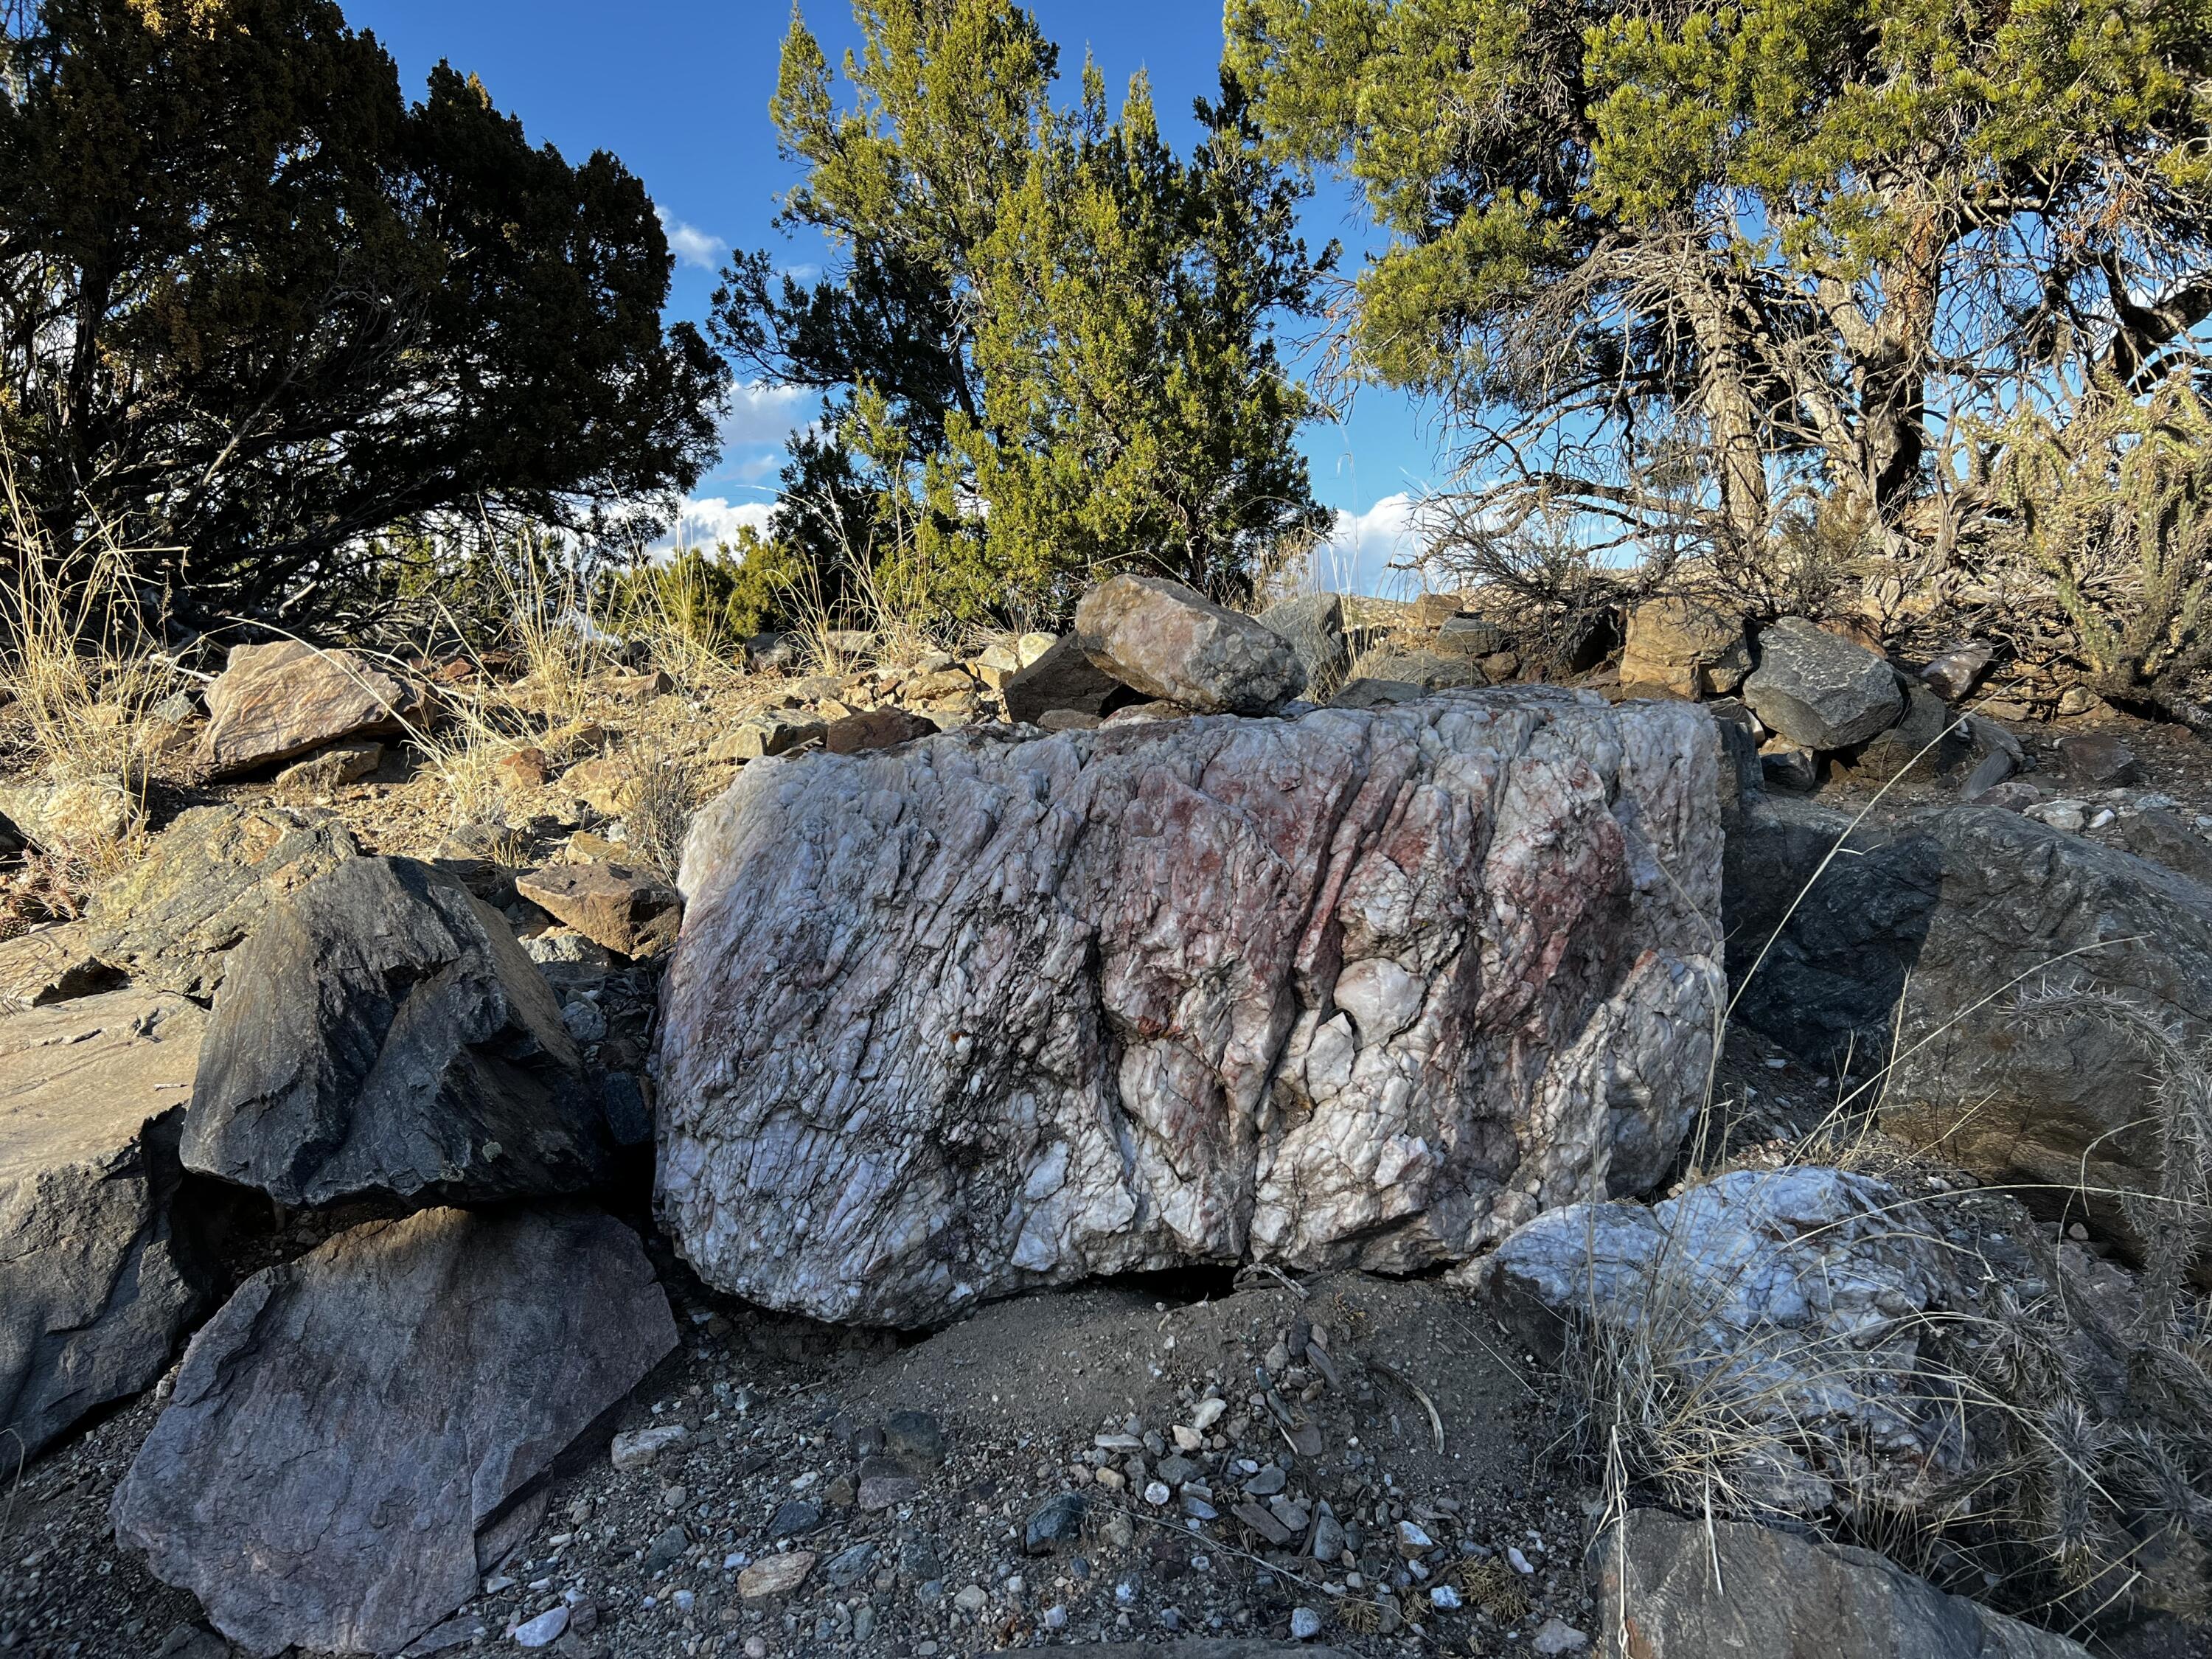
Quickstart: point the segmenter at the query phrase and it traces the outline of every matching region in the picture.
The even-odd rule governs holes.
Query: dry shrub
[[[1633,1496],[1693,1515],[1804,1526],[1877,1549],[1946,1587],[2061,1626],[2088,1627],[2107,1612],[2191,1611],[2202,1594],[2205,1544],[2212,1543],[2212,1379],[2203,1366],[2203,1310],[2181,1305],[2160,1326],[2094,1305],[2022,1210],[2006,1203],[1994,1231],[1989,1213],[1901,1198],[1885,1212],[1887,1224],[1949,1266],[1959,1285],[1984,1284],[1984,1300],[1899,1315],[1896,1334],[1911,1339],[1917,1360],[1897,1377],[1863,1364],[1860,1333],[1811,1335],[1753,1327],[1738,1349],[1713,1352],[1714,1318],[1734,1288],[1671,1240],[1644,1278],[1633,1320],[1571,1319],[1561,1366],[1562,1443],[1604,1486],[1608,1511],[1624,1512]],[[1918,1416],[1956,1456],[1878,1458],[1865,1425],[1826,1413],[1808,1421],[1796,1402],[1842,1399]]]
[[[156,708],[184,686],[187,677],[161,652],[132,578],[133,555],[101,526],[73,548],[59,549],[30,513],[17,488],[11,458],[0,452],[0,558],[7,567],[0,589],[0,684],[14,703],[42,778],[99,810],[73,810],[32,857],[33,880],[17,886],[39,892],[55,914],[72,914],[77,896],[123,865],[141,834],[149,778],[177,723],[158,718]]]
[[[690,816],[699,801],[701,781],[697,769],[684,757],[658,752],[633,755],[633,772],[635,791],[631,805],[623,817],[625,841],[640,864],[668,881],[675,878]]]

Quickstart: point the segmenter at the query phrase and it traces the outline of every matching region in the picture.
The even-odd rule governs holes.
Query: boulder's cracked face
[[[915,1326],[976,1299],[1096,1274],[1254,1257],[1401,1271],[1462,1258],[1541,1208],[1656,1180],[1700,1098],[1718,1001],[1717,746],[1709,718],[1687,705],[1609,706],[1568,693],[1458,695],[1380,710],[1320,710],[1291,722],[1215,718],[1046,738],[946,737],[885,755],[758,765],[696,821],[685,860],[686,919],[665,994],[659,1204],[672,1236],[709,1281],[763,1302],[830,1317]]]

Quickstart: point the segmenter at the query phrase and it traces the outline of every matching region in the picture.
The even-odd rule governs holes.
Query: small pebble
[[[1321,1615],[1311,1608],[1299,1607],[1293,1609],[1291,1615],[1290,1629],[1291,1637],[1297,1640],[1308,1640],[1318,1635],[1322,1626]]]

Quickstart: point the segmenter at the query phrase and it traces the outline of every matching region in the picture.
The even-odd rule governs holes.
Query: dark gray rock
[[[500,915],[441,872],[416,860],[352,858],[274,905],[232,961],[216,1006],[183,1141],[185,1167],[263,1190],[285,1204],[313,1205],[371,1192],[434,1201],[478,1201],[585,1190],[608,1177],[615,1152],[596,1088],[590,1087],[552,992]]]
[[[202,1276],[173,1230],[171,1207],[181,1176],[176,1146],[206,1017],[190,1001],[166,993],[125,989],[0,1018],[0,1472],[39,1451],[88,1413],[149,1387],[167,1367],[177,1341],[204,1302]]]
[[[1707,1659],[1723,1654],[1803,1659],[2087,1659],[2087,1650],[2069,1639],[2010,1619],[1964,1598],[1948,1595],[1874,1553],[1741,1522],[1683,1519],[1656,1510],[1638,1510],[1601,1536],[1591,1556],[1591,1591],[1598,1607],[1599,1653],[1607,1659]]]
[[[1024,1530],[1024,1549],[1031,1555],[1052,1553],[1059,1546],[1079,1543],[1088,1506],[1086,1498],[1080,1492],[1065,1492],[1048,1500],[1030,1515]]]
[[[2119,841],[2130,853],[2180,873],[2193,881],[2212,887],[2212,845],[2177,813],[2165,807],[2150,807],[2120,818],[2115,827]]]
[[[946,1450],[942,1422],[933,1414],[915,1410],[904,1409],[892,1412],[885,1420],[883,1430],[885,1449],[909,1470],[920,1474],[943,1463]]]
[[[1260,613],[1259,622],[1289,641],[1304,673],[1308,696],[1318,695],[1340,684],[1349,664],[1349,652],[1344,633],[1341,598],[1335,593],[1312,593],[1281,600]]]
[[[1330,698],[1330,707],[1358,709],[1365,709],[1384,705],[1415,702],[1426,695],[1422,687],[1407,681],[1382,679],[1364,675],[1346,684]]]
[[[232,1659],[234,1650],[229,1643],[202,1621],[179,1624],[170,1630],[155,1653],[155,1659]]]
[[[1914,814],[1888,830],[1860,829],[1805,896],[1740,996],[1737,1016],[1820,1070],[1851,1058],[1863,1070],[1897,1051],[1884,1091],[1883,1126],[1992,1182],[2019,1183],[2033,1207],[2084,1206],[2094,1221],[2125,1231],[2115,1194],[2157,1189],[2164,1154],[2145,1104],[2149,1057],[2108,1018],[2088,1007],[2027,1021],[2016,1013],[2017,994],[2033,988],[2098,989],[2198,1031],[2212,1026],[2212,891],[2160,865],[1989,805]],[[1723,905],[1731,972],[1739,983],[1850,821],[1837,812],[1776,799],[1728,838]]]
[[[836,1589],[848,1589],[872,1572],[878,1553],[878,1546],[872,1541],[864,1541],[849,1547],[830,1559],[824,1569],[824,1577]]]
[[[1803,794],[1815,791],[1820,782],[1820,758],[1813,750],[1784,738],[1772,738],[1759,753],[1762,787],[1774,791]]]
[[[647,1577],[676,1565],[684,1558],[691,1544],[686,1528],[678,1523],[671,1525],[656,1536],[647,1550],[643,1563],[643,1571]]]
[[[431,1212],[346,1231],[299,1260],[253,1275],[191,1343],[172,1398],[112,1499],[118,1539],[145,1553],[156,1577],[196,1593],[216,1626],[254,1656],[272,1656],[291,1644],[318,1651],[390,1653],[407,1646],[477,1592],[478,1534],[494,1533],[562,1450],[619,1403],[678,1340],[672,1318],[635,1235],[608,1217],[575,1211]]]
[[[1857,643],[1824,631],[1801,618],[1785,617],[1759,633],[1759,666],[1742,683],[1742,698],[1765,726],[1795,743],[1820,752],[1844,749],[1867,741],[1894,723],[1905,711],[1905,699],[1896,675],[1883,658]]]
[[[1969,804],[1979,801],[2012,776],[2016,769],[2016,763],[2009,754],[2000,749],[1993,749],[1981,758],[1961,786],[1961,799]]]
[[[819,1505],[802,1498],[788,1498],[781,1503],[769,1520],[768,1531],[770,1540],[781,1540],[805,1535],[819,1528],[823,1524],[823,1514]]]
[[[1122,703],[1139,700],[1137,695],[1092,662],[1073,635],[1061,637],[1038,658],[1008,678],[1000,690],[1010,720],[1036,725],[1046,713],[1057,710],[1098,717]]]
[[[2080,787],[2099,789],[2113,787],[2134,781],[2140,772],[2136,756],[2124,741],[2113,733],[2096,732],[2069,733],[2059,738],[2060,769],[2068,781]]]
[[[100,890],[89,908],[88,946],[97,957],[127,973],[140,985],[180,993],[204,1001],[214,995],[222,981],[228,953],[246,938],[271,905],[360,853],[358,843],[341,824],[303,824],[283,810],[210,806],[188,810],[156,841],[149,854]]]
[[[1899,681],[1906,707],[1898,723],[1869,739],[1851,758],[1851,770],[1868,782],[1881,784],[1905,775],[1921,782],[1952,772],[1966,760],[1972,750],[1962,717],[1954,712],[1938,696],[1916,682]]]
[[[1079,1644],[1053,1647],[1055,1659],[1356,1659],[1348,1650],[1304,1641],[1283,1642],[1262,1638],[1195,1638],[1164,1643]],[[1036,1650],[997,1650],[985,1659],[1014,1659],[1017,1655],[1026,1656]]]

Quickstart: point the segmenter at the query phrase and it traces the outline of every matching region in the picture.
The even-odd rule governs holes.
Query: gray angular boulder
[[[1802,619],[1787,617],[1762,629],[1759,636],[1759,665],[1742,682],[1741,697],[1765,725],[1797,744],[1819,751],[1840,750],[1864,742],[1898,721],[1906,705],[1895,672],[1883,658],[1857,643],[1826,632]]]
[[[580,1191],[600,1183],[611,1173],[613,1144],[552,990],[498,914],[442,872],[411,860],[352,858],[270,908],[249,939],[234,952],[215,1007],[182,1145],[185,1167],[266,1192],[283,1204],[313,1205],[371,1193],[431,1201],[479,1201]]]
[[[1342,599],[1338,594],[1324,592],[1298,595],[1273,604],[1260,613],[1259,622],[1290,642],[1304,675],[1304,694],[1310,696],[1342,684],[1351,657],[1344,633]]]
[[[127,989],[0,1018],[0,1468],[37,1453],[84,1415],[150,1385],[166,1368],[179,1338],[204,1303],[202,1278],[173,1227],[171,1207],[180,1177],[176,1144],[206,1018],[182,997]]]
[[[1717,1004],[1718,744],[1711,717],[1689,704],[1607,705],[1591,695],[1524,688],[1279,720],[1201,717],[1042,737],[963,732],[884,756],[822,757],[748,772],[694,819],[679,882],[689,903],[665,988],[659,1056],[658,1206],[672,1238],[708,1282],[755,1300],[831,1319],[921,1326],[987,1297],[1099,1274],[1252,1258],[1401,1272],[1465,1258],[1547,1206],[1641,1188],[1662,1172],[1700,1098]]]
[[[1771,800],[1729,837],[1726,909],[1732,968],[1741,977],[1763,950],[1766,959],[1741,991],[1737,1017],[1823,1071],[1851,1056],[1862,1069],[1896,1054],[1882,1097],[1883,1126],[1992,1182],[2019,1185],[2031,1206],[2069,1209],[2127,1235],[2116,1194],[2158,1190],[2165,1155],[2148,1099],[2154,1056],[2091,1004],[2027,1020],[2016,1009],[2022,994],[2046,988],[2111,994],[2186,1032],[2212,1030],[2212,890],[2155,863],[1993,806],[1947,808],[1858,830],[1791,913],[1790,904],[1851,824],[1842,813]]]
[[[1170,701],[1200,713],[1271,714],[1304,689],[1305,676],[1288,641],[1253,617],[1224,609],[1182,584],[1163,578],[1123,574],[1110,579],[1085,596],[1076,610],[1074,635],[1094,665],[1150,698]]]
[[[556,1210],[474,1213],[444,1208],[349,1229],[297,1261],[252,1275],[191,1342],[171,1399],[112,1499],[119,1541],[145,1553],[155,1576],[198,1595],[215,1626],[252,1656],[287,1649],[391,1654],[406,1646],[478,1591],[478,1536],[496,1531],[562,1451],[618,1404],[677,1343],[666,1299],[634,1233],[605,1215]]]
[[[96,957],[129,974],[134,981],[207,1000],[221,986],[228,953],[246,938],[271,904],[361,853],[349,831],[334,823],[308,823],[282,810],[217,805],[190,809],[179,816],[143,858],[96,893],[87,921],[87,947]]]
[[[1869,783],[1881,784],[1906,774],[1921,781],[1956,770],[1972,752],[1972,738],[1968,719],[1955,713],[1939,696],[1915,681],[1899,684],[1906,701],[1899,720],[1860,747],[1850,758],[1851,771]]]
[[[1715,1659],[1723,1655],[1768,1659],[2089,1659],[2081,1644],[1939,1589],[1875,1553],[1742,1522],[1686,1519],[1650,1509],[1633,1510],[1600,1537],[1591,1554],[1590,1589],[1595,1607],[1596,1653],[1607,1659]]]

